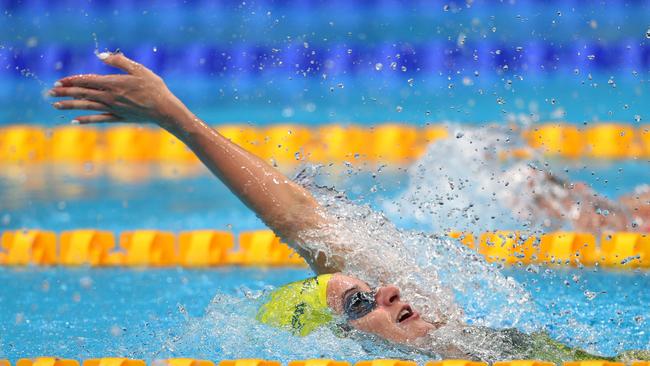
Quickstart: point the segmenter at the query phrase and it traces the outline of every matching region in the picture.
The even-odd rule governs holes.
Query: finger
[[[98,54],[98,58],[107,64],[120,69],[132,75],[141,75],[149,71],[146,67],[128,58],[121,53],[115,53],[103,52]]]
[[[80,110],[88,110],[107,111],[110,109],[105,104],[93,101],[85,100],[66,100],[53,103],[53,107],[60,110],[69,110],[73,109]]]
[[[96,123],[115,122],[119,122],[123,120],[121,118],[110,113],[102,113],[104,114],[80,116],[74,119],[71,123],[76,124],[89,124]]]
[[[49,91],[51,95],[57,97],[72,97],[78,99],[82,99],[91,100],[103,103],[107,100],[107,95],[103,92],[98,90],[86,88],[76,87],[56,87]]]
[[[107,89],[111,86],[113,79],[116,75],[107,75],[85,74],[80,75],[75,75],[67,77],[61,79],[55,83],[55,87],[62,87],[60,86],[69,87],[74,86],[78,87],[82,87],[96,89]]]

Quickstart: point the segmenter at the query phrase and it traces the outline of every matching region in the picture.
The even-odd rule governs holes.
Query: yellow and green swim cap
[[[256,319],[266,324],[289,330],[296,335],[305,336],[319,327],[328,323],[333,319],[332,313],[328,307],[326,294],[328,283],[333,275],[327,274],[291,283],[281,287],[270,294],[269,301],[260,308]]]

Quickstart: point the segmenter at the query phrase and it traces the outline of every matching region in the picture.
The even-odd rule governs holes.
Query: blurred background
[[[307,124],[330,122],[372,123],[395,121],[417,124],[446,120],[474,123],[516,121],[565,120],[581,124],[605,119],[635,123],[649,115],[645,82],[650,61],[650,2],[643,0],[613,1],[548,1],[534,0],[500,1],[347,1],[341,0],[257,1],[181,1],[1,0],[0,7],[0,123],[33,122],[48,125],[67,123],[73,115],[54,112],[40,93],[61,76],[78,73],[113,72],[99,63],[93,52],[118,49],[162,75],[172,88],[195,112],[211,123],[252,122],[258,124],[289,121]]]

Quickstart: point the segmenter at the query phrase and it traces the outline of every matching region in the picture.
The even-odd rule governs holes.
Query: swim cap
[[[296,335],[305,336],[317,328],[330,322],[333,317],[327,305],[326,292],[328,283],[333,275],[327,274],[285,285],[271,293],[269,301],[261,306],[256,318],[263,323],[289,330]]]

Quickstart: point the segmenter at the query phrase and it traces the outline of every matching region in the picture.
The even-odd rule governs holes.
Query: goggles
[[[367,315],[377,307],[377,303],[375,299],[375,292],[363,292],[359,291],[347,296],[344,300],[343,307],[343,311],[348,320],[357,320]]]

